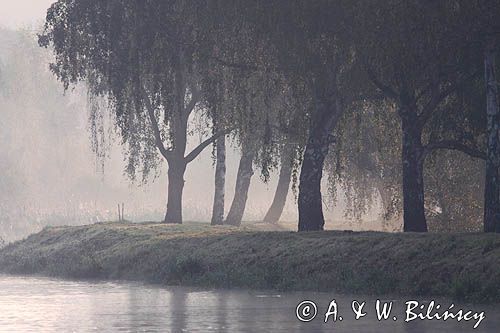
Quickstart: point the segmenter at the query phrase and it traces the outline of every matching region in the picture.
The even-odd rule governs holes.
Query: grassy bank
[[[213,227],[202,224],[183,225],[105,223],[78,227],[52,227],[21,241],[11,244],[0,250],[0,273],[37,274],[70,278],[104,278],[136,280],[172,285],[176,284],[226,288],[237,287],[263,289],[330,291],[346,293],[449,296],[457,299],[484,302],[500,302],[500,237],[496,235],[476,234],[397,234],[366,232],[359,233],[330,231],[315,233],[298,233],[283,231],[263,231],[250,227],[239,229],[225,226]]]

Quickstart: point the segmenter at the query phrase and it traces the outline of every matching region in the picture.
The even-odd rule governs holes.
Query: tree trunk
[[[182,196],[184,185],[184,175],[186,168],[186,164],[183,159],[177,158],[178,159],[173,159],[168,162],[169,167],[168,172],[168,195],[167,210],[164,222],[167,223],[171,223],[182,224]]]
[[[253,150],[243,147],[237,175],[234,198],[233,199],[232,204],[228,213],[225,224],[237,226],[241,225],[242,220],[247,200],[251,177],[253,176],[253,161],[255,153]]]
[[[421,131],[416,118],[416,112],[406,111],[410,114],[402,114],[402,129],[403,133],[402,152],[403,176],[403,219],[404,221],[403,228],[405,232],[427,232],[427,225],[425,216],[424,199],[423,164],[423,148],[421,138]]]
[[[270,207],[263,220],[264,222],[271,223],[277,223],[281,217],[286,201],[290,185],[291,178],[292,172],[292,163],[293,151],[291,147],[286,147],[283,154],[277,187],[276,190],[273,201]]]
[[[500,155],[499,121],[500,121],[498,98],[498,91],[495,73],[495,45],[493,41],[489,41],[485,51],[485,76],[487,99],[487,133],[488,137],[487,148],[486,173],[485,188],[484,211],[484,232],[500,232],[500,190],[499,177]]]
[[[337,121],[341,114],[341,110],[338,102],[333,103],[328,102],[324,99],[317,99],[316,104],[316,111],[311,122],[308,141],[306,144],[300,176],[298,202],[299,218],[298,231],[316,231],[323,230],[324,224],[324,217],[322,207],[321,182],[324,163],[325,158],[328,152],[331,139],[331,133],[335,128]]]
[[[216,140],[216,159],[215,182],[215,186],[213,208],[212,214],[211,225],[222,225],[224,216],[225,185],[226,165],[226,154],[225,135]]]

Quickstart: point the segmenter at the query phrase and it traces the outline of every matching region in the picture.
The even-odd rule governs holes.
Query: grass
[[[181,225],[169,225],[154,223],[101,223],[92,225],[75,227],[50,227],[21,241],[10,244],[0,250],[0,272],[15,274],[38,274],[57,277],[137,280],[163,284],[211,287],[317,291],[332,291],[344,293],[383,295],[442,296],[477,302],[500,302],[500,236],[493,234],[418,234],[331,231],[304,233],[285,231],[263,231],[264,227],[255,225],[239,228],[225,226],[213,227],[198,222]]]

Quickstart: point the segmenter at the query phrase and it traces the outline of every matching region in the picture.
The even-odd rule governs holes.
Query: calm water
[[[294,293],[276,294],[241,291],[205,291],[175,287],[165,288],[134,283],[94,282],[76,282],[41,278],[0,276],[0,332],[275,332],[466,332],[498,332],[500,325],[500,306],[467,305],[461,308],[485,312],[486,317],[477,330],[473,330],[474,322],[438,321],[416,321],[404,323],[405,300],[396,300],[393,306],[394,310],[390,320],[380,322],[375,318],[374,299],[314,293]],[[317,302],[318,316],[310,322],[302,323],[296,317],[296,307],[304,298]],[[344,317],[342,321],[323,323],[324,315],[332,298],[337,302],[339,315]],[[351,306],[352,300],[367,301],[365,308],[366,317],[355,321]],[[442,306],[449,307],[450,302],[441,301]],[[396,321],[392,320],[393,315],[401,316]]]

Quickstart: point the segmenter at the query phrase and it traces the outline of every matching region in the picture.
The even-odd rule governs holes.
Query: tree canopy
[[[328,169],[333,191],[343,189],[348,199],[348,214],[357,218],[380,197],[385,217],[396,216],[401,205],[404,231],[428,231],[426,215],[447,196],[432,189],[427,200],[424,178],[438,184],[438,150],[455,150],[487,161],[486,184],[498,183],[497,136],[493,135],[498,114],[497,89],[484,89],[485,81],[493,83],[494,71],[490,70],[486,80],[483,72],[485,58],[493,69],[498,41],[498,24],[495,20],[500,12],[497,2],[487,0],[405,1],[395,0],[243,1],[185,1],[59,0],[49,9],[44,31],[39,38],[40,45],[53,47],[56,57],[51,69],[66,87],[85,80],[92,98],[106,98],[126,150],[129,163],[127,173],[133,178],[139,171],[144,175],[157,168],[162,157],[168,162],[169,182],[166,222],[182,222],[182,191],[186,166],[205,148],[230,132],[241,149],[247,172],[253,174],[252,165],[259,165],[263,180],[269,179],[269,171],[289,160],[300,172],[298,187],[299,231],[322,230],[324,226],[322,187],[323,169]],[[204,139],[191,152],[186,151],[189,119],[196,111],[206,127],[195,129]],[[485,195],[497,203],[486,206],[500,212],[500,196],[489,195]],[[101,108],[95,108],[94,119],[100,119]],[[500,192],[488,186],[486,193]],[[484,58],[486,49],[493,56]],[[468,161],[460,157],[460,164]]]

